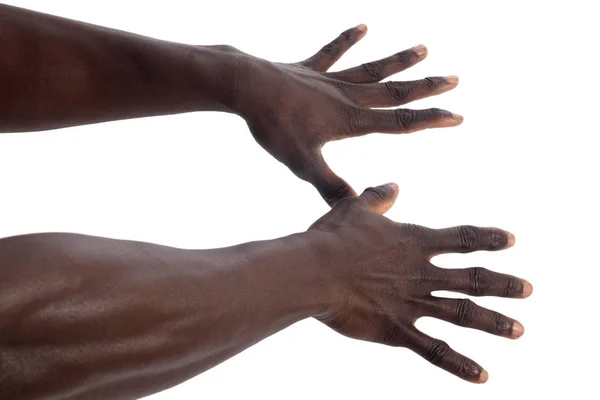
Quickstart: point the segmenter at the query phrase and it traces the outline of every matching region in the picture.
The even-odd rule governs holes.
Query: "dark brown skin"
[[[339,72],[326,72],[346,51],[366,34],[366,26],[360,25],[346,31],[307,60],[292,64],[275,63],[246,54],[229,46],[195,46],[163,41],[4,5],[0,7],[0,132],[16,132],[51,129],[112,120],[207,110],[235,113],[245,119],[257,142],[298,176],[314,185],[330,206],[342,198],[357,195],[347,183],[332,172],[321,155],[321,149],[327,142],[372,133],[406,133],[428,128],[456,126],[462,122],[462,117],[440,109],[416,110],[405,109],[375,110],[371,107],[393,107],[450,90],[459,83],[456,77],[433,77],[411,82],[378,82],[423,60],[427,54],[425,46],[418,46],[383,59]]]
[[[478,268],[451,270],[431,265],[430,257],[443,253],[504,249],[514,244],[514,236],[500,229],[465,226],[438,230],[394,222],[380,215],[394,203],[398,186],[391,184],[368,189],[360,196],[342,200],[306,232],[278,239],[213,250],[184,250],[150,244],[67,234],[40,234],[0,239],[0,399],[134,399],[175,385],[206,370],[276,332],[304,318],[314,317],[348,337],[411,349],[439,367],[471,382],[485,382],[488,374],[477,363],[453,351],[447,344],[418,331],[413,324],[419,317],[428,316],[513,339],[524,334],[519,322],[465,300],[432,297],[431,291],[448,290],[479,296],[527,297],[532,291],[531,285],[522,279]]]
[[[444,299],[430,295],[434,290],[449,290],[480,296],[528,297],[533,288],[524,280],[478,268],[446,271],[429,263],[434,254],[503,249],[514,244],[514,236],[499,229],[466,226],[440,230],[395,223],[381,216],[395,201],[398,187],[393,184],[367,189],[359,198],[348,184],[329,170],[319,149],[329,141],[375,132],[398,133],[459,124],[463,118],[442,110],[374,110],[370,108],[396,106],[454,88],[457,78],[433,78],[412,82],[377,82],[424,59],[427,50],[421,45],[385,59],[340,72],[324,72],[367,32],[362,25],[347,31],[308,60],[294,64],[271,63],[225,46],[193,46],[162,41],[7,6],[0,4],[0,132],[43,130],[112,120],[204,110],[236,112],[246,120],[256,140],[297,175],[313,184],[333,209],[305,232],[278,239],[213,250],[185,250],[144,243],[60,233],[22,236],[0,239],[0,399],[135,399],[178,384],[206,370],[276,332],[304,318],[315,317],[338,332],[357,339],[410,348],[438,366],[470,382],[485,382],[487,374],[480,366],[413,327],[418,317],[429,316],[514,339],[524,334],[522,324],[466,300]]]

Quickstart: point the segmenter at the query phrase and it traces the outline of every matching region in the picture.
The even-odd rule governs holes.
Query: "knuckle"
[[[379,62],[374,61],[363,64],[359,67],[370,80],[377,82],[383,79],[382,68]]]
[[[336,40],[340,40],[351,41],[354,35],[352,34],[355,32],[355,28],[351,28],[341,33],[338,39]]]
[[[505,334],[511,332],[513,323],[510,319],[499,313],[493,311],[493,323],[492,325],[493,333],[501,333]]]
[[[341,182],[336,182],[325,187],[321,192],[324,199],[330,204],[334,204],[340,200],[351,196],[349,189],[346,183],[339,181]]]
[[[460,247],[467,251],[471,251],[475,250],[479,248],[481,243],[481,237],[480,230],[473,226],[465,225],[457,228],[457,232],[460,242]]]
[[[460,377],[467,377],[474,378],[479,376],[481,372],[480,367],[470,360],[465,358],[463,358],[460,362],[458,370]]]
[[[435,340],[428,344],[426,349],[425,358],[434,365],[440,365],[447,356],[450,351],[449,345],[445,342],[441,340]]]
[[[441,119],[445,117],[449,117],[452,115],[449,111],[437,108],[429,108],[431,109],[421,110],[419,114],[419,122],[430,121],[435,121]]]
[[[413,125],[415,117],[415,111],[408,109],[398,109],[394,111],[394,115],[396,124],[401,130],[406,130],[410,129]]]
[[[341,118],[344,122],[342,129],[342,136],[352,136],[358,133],[361,133],[373,123],[371,115],[369,112],[367,112],[359,107],[344,107],[341,112],[342,118]]]
[[[335,42],[331,42],[323,47],[320,51],[320,53],[333,57],[337,56],[338,52],[339,54],[339,49]]]
[[[384,188],[380,187],[369,187],[365,189],[365,192],[373,193],[375,197],[379,200],[383,200],[387,199],[388,193]]]
[[[490,286],[491,276],[490,271],[484,268],[480,267],[475,267],[470,269],[469,270],[469,293],[476,296],[480,296],[486,293]]]
[[[433,266],[427,262],[423,262],[420,266],[415,277],[415,281],[421,284],[424,282],[428,283],[437,281],[439,279],[439,275],[436,270],[434,266]],[[406,251],[408,246],[403,243]]]
[[[236,47],[229,45],[214,45],[213,47],[214,49],[226,52],[239,52],[239,51]]]
[[[514,277],[509,277],[507,280],[504,291],[504,294],[503,292],[504,297],[513,297],[521,295],[523,292],[523,283],[518,279]]]
[[[401,64],[406,64],[410,63],[411,60],[415,54],[412,49],[408,49],[410,50],[405,50],[395,54],[393,57],[395,61]]]
[[[471,300],[467,299],[458,299],[454,317],[456,325],[463,326],[468,326],[475,320],[476,314],[476,306]]]
[[[490,249],[494,250],[503,248],[507,245],[508,241],[508,237],[504,232],[497,230],[493,230],[486,235],[486,240],[489,245]]]
[[[423,86],[428,89],[432,90],[444,85],[446,82],[444,78],[442,77],[428,77],[422,80],[422,82]]]
[[[410,91],[410,87],[408,84],[401,82],[385,82],[385,86],[388,92],[393,99],[401,103],[405,102],[408,98]]]

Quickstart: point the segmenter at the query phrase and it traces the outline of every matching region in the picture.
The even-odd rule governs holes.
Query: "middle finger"
[[[429,77],[421,80],[401,82],[389,81],[391,82],[357,85],[351,85],[348,91],[349,97],[358,104],[365,107],[392,107],[401,105],[424,98],[440,94],[455,88],[458,84],[458,77],[453,76],[447,77]]]

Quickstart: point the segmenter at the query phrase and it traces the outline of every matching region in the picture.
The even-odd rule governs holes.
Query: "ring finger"
[[[460,299],[438,298],[432,296],[424,302],[424,316],[428,316],[436,318],[464,327],[480,330],[492,334],[509,338],[515,339],[523,335],[524,331],[523,327],[518,321],[486,308],[479,306],[469,299]]]

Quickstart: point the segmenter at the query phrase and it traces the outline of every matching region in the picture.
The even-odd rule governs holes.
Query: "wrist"
[[[188,55],[186,56],[194,62],[195,74],[195,79],[193,86],[197,96],[195,107],[197,111],[223,111],[237,114],[237,94],[239,83],[239,57],[240,52],[230,46],[217,45],[215,46],[189,46],[186,48]]]
[[[309,231],[290,236],[284,239],[290,241],[291,245],[290,252],[290,257],[299,259],[303,266],[300,270],[305,283],[304,297],[308,298],[307,302],[311,307],[311,312],[309,316],[319,318],[325,315],[329,315],[333,313],[337,310],[339,301],[336,299],[337,287],[340,280],[336,270],[332,265],[333,261],[332,256],[334,252],[331,246],[331,239],[321,232]],[[302,243],[299,246],[293,242]]]
[[[276,239],[248,243],[228,248],[210,251],[214,255],[213,262],[226,267],[220,269],[231,279],[238,281],[248,297],[242,300],[249,303],[261,304],[260,309],[255,313],[273,316],[273,320],[281,322],[282,326],[307,318],[330,313],[333,307],[332,296],[333,276],[322,251],[323,246],[318,243],[319,238],[310,232],[304,232]]]

